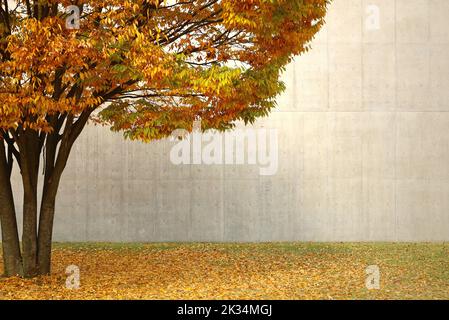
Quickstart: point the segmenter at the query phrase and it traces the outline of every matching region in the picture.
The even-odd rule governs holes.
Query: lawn
[[[291,299],[449,299],[449,244],[360,244],[337,243],[330,244],[298,243],[236,244],[134,244],[76,243],[72,244],[55,244],[53,255],[53,275],[29,280],[14,278],[0,278],[0,299]],[[365,287],[366,269],[370,265],[377,265],[381,271],[380,290],[369,290]],[[81,286],[78,290],[66,288],[66,268],[69,264],[79,266]],[[0,263],[0,273],[3,267]]]

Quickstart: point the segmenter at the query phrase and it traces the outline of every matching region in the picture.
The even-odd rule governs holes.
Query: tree
[[[201,119],[202,129],[228,130],[238,119],[251,124],[258,117],[266,116],[275,105],[275,98],[285,87],[279,79],[281,73],[294,56],[309,50],[310,41],[324,23],[328,0],[110,0],[100,1],[38,0],[1,1],[0,22],[0,211],[5,275],[32,276],[50,273],[52,232],[58,186],[73,145],[88,121],[109,125],[113,131],[123,131],[126,138],[147,141],[164,138],[177,129],[192,130],[194,120]],[[23,187],[23,233],[20,245],[13,193],[10,178],[14,163],[20,168]],[[43,171],[42,199],[37,196],[40,167]]]

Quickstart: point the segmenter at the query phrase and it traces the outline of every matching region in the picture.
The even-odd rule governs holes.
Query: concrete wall
[[[273,176],[261,176],[257,165],[173,165],[168,157],[174,142],[159,142],[149,145],[124,141],[120,134],[112,134],[106,128],[90,127],[77,143],[60,191],[54,238],[60,241],[277,241],[285,240],[316,241],[432,241],[449,240],[449,41],[449,0],[335,0],[329,12],[327,25],[314,42],[312,51],[296,60],[284,75],[288,90],[279,100],[280,108],[267,119],[258,122],[257,127],[277,129],[279,150],[279,171]]]

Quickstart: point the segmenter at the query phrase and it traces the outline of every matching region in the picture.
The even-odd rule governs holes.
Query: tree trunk
[[[22,245],[24,276],[32,278],[38,274],[37,263],[37,189],[31,186],[24,186],[23,223]]]
[[[48,199],[44,199],[45,203],[42,204],[40,218],[39,226],[38,247],[38,270],[40,275],[50,274],[51,270],[51,260],[52,238],[53,225],[55,209],[55,196],[52,200],[47,198]]]
[[[44,183],[40,214],[38,236],[38,263],[39,273],[43,275],[51,273],[51,259],[52,237],[56,198],[62,173],[65,167],[69,152],[64,145],[60,147],[60,155],[61,157],[66,154],[66,160],[61,164],[62,159],[56,163],[56,153],[58,142],[59,141],[57,136],[53,134],[48,136],[46,147],[46,166],[45,170]]]
[[[38,207],[37,192],[39,165],[39,159],[41,148],[38,133],[30,130],[26,130],[18,142],[20,151],[22,156],[21,160],[22,178],[24,192],[23,205],[23,223],[22,246],[22,251],[24,274],[25,277],[33,277],[38,274],[37,261],[37,219]]]
[[[5,276],[23,276],[22,258],[21,255],[15,209],[13,196],[10,179],[12,164],[8,164],[3,141],[0,141],[0,219],[2,234],[2,245],[3,251],[4,273]]]

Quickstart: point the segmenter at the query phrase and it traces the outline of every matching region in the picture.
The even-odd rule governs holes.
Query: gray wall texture
[[[292,62],[284,76],[288,91],[279,99],[279,109],[269,117],[258,122],[254,128],[276,129],[278,134],[278,172],[271,176],[261,176],[257,165],[174,165],[170,160],[170,151],[175,142],[161,141],[148,145],[123,140],[121,134],[114,134],[104,127],[89,127],[77,143],[60,190],[55,229],[55,240],[62,241],[414,241],[436,241],[449,240],[449,18],[449,0],[335,0],[330,8],[326,26],[313,43],[313,50]],[[14,185],[20,194],[17,172]]]

